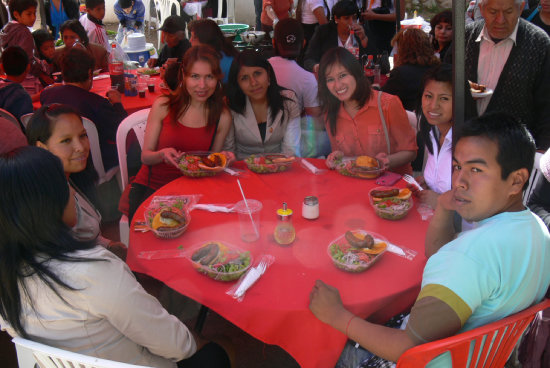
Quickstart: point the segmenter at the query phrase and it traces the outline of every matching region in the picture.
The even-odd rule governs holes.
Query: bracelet
[[[346,327],[346,336],[349,337],[348,330],[352,320],[358,316],[354,315],[349,319],[349,320]]]

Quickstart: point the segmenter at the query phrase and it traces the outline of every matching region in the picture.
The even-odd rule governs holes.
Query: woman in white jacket
[[[252,154],[261,153],[283,153],[295,155],[299,153],[301,128],[300,127],[300,110],[294,92],[278,86],[273,69],[268,61],[257,53],[251,50],[245,50],[238,55],[231,66],[227,88],[227,101],[233,117],[233,126],[225,140],[224,149],[235,152],[238,159],[243,159]]]

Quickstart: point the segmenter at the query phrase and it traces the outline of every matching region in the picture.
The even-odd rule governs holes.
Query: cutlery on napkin
[[[198,203],[200,204],[195,204],[192,206],[192,210],[197,209],[213,212],[222,212],[226,213],[233,212],[235,207],[235,204],[202,204]]]
[[[242,277],[238,283],[230,288],[227,292],[227,294],[240,301],[244,298],[244,295],[249,288],[256,283],[257,280],[264,274],[266,270],[274,261],[275,257],[271,255],[262,255],[259,262],[257,266],[250,268],[247,272],[244,277]]]
[[[139,258],[151,260],[155,259],[178,258],[185,258],[185,251],[182,249],[172,249],[170,250],[143,251],[139,252],[137,256]]]
[[[412,261],[417,254],[417,252],[411,249],[404,247],[400,246],[387,242],[387,251],[395,254]]]
[[[327,170],[317,168],[317,167],[308,161],[308,160],[304,158],[300,160],[302,166],[312,173],[318,175],[316,174],[321,174],[325,172]]]

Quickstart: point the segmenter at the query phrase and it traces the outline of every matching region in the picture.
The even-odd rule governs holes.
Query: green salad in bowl
[[[218,241],[211,241],[191,248],[189,258],[193,266],[198,272],[202,273],[215,280],[222,281],[232,281],[241,277],[250,267],[252,263],[252,257],[249,252],[240,249],[230,244]]]

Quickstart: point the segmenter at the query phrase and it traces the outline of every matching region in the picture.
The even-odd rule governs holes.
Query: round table
[[[136,232],[132,223],[127,261],[132,270],[150,275],[177,291],[205,305],[251,335],[266,343],[279,345],[295,358],[302,367],[334,367],[346,341],[345,335],[318,320],[309,310],[309,294],[316,279],[320,279],[339,289],[345,306],[358,316],[377,322],[382,322],[411,306],[419,292],[422,272],[426,260],[424,256],[424,240],[428,222],[422,220],[414,207],[404,219],[397,221],[384,220],[376,216],[368,201],[368,191],[376,186],[375,181],[343,176],[333,170],[316,176],[296,162],[288,172],[260,175],[248,171],[240,180],[247,198],[260,200],[263,205],[260,222],[260,240],[247,244],[240,239],[237,213],[212,213],[196,209],[191,212],[192,219],[185,233],[177,239],[159,240],[150,232]],[[221,240],[250,251],[257,260],[260,254],[272,254],[276,261],[247,293],[241,303],[225,293],[233,284],[213,280],[195,271],[186,258],[147,260],[136,256],[142,251],[185,248],[212,240]],[[391,242],[418,251],[417,256],[411,261],[387,251],[372,267],[361,273],[348,273],[336,268],[327,254],[328,243],[351,229],[365,229],[381,234]],[[242,199],[235,177],[221,173],[214,177],[202,178],[181,177],[158,190],[154,195],[202,194],[200,203],[235,203]],[[277,220],[276,211],[285,202],[294,210],[293,223],[296,229],[296,239],[291,246],[280,246],[272,239]],[[315,220],[306,220],[300,216],[303,198],[310,195],[318,196],[321,216]],[[134,221],[141,221],[150,198],[135,212]],[[323,160],[308,160],[320,168],[325,167]],[[244,162],[236,162],[237,168],[245,168]],[[402,187],[406,184],[401,180],[397,185]]]

